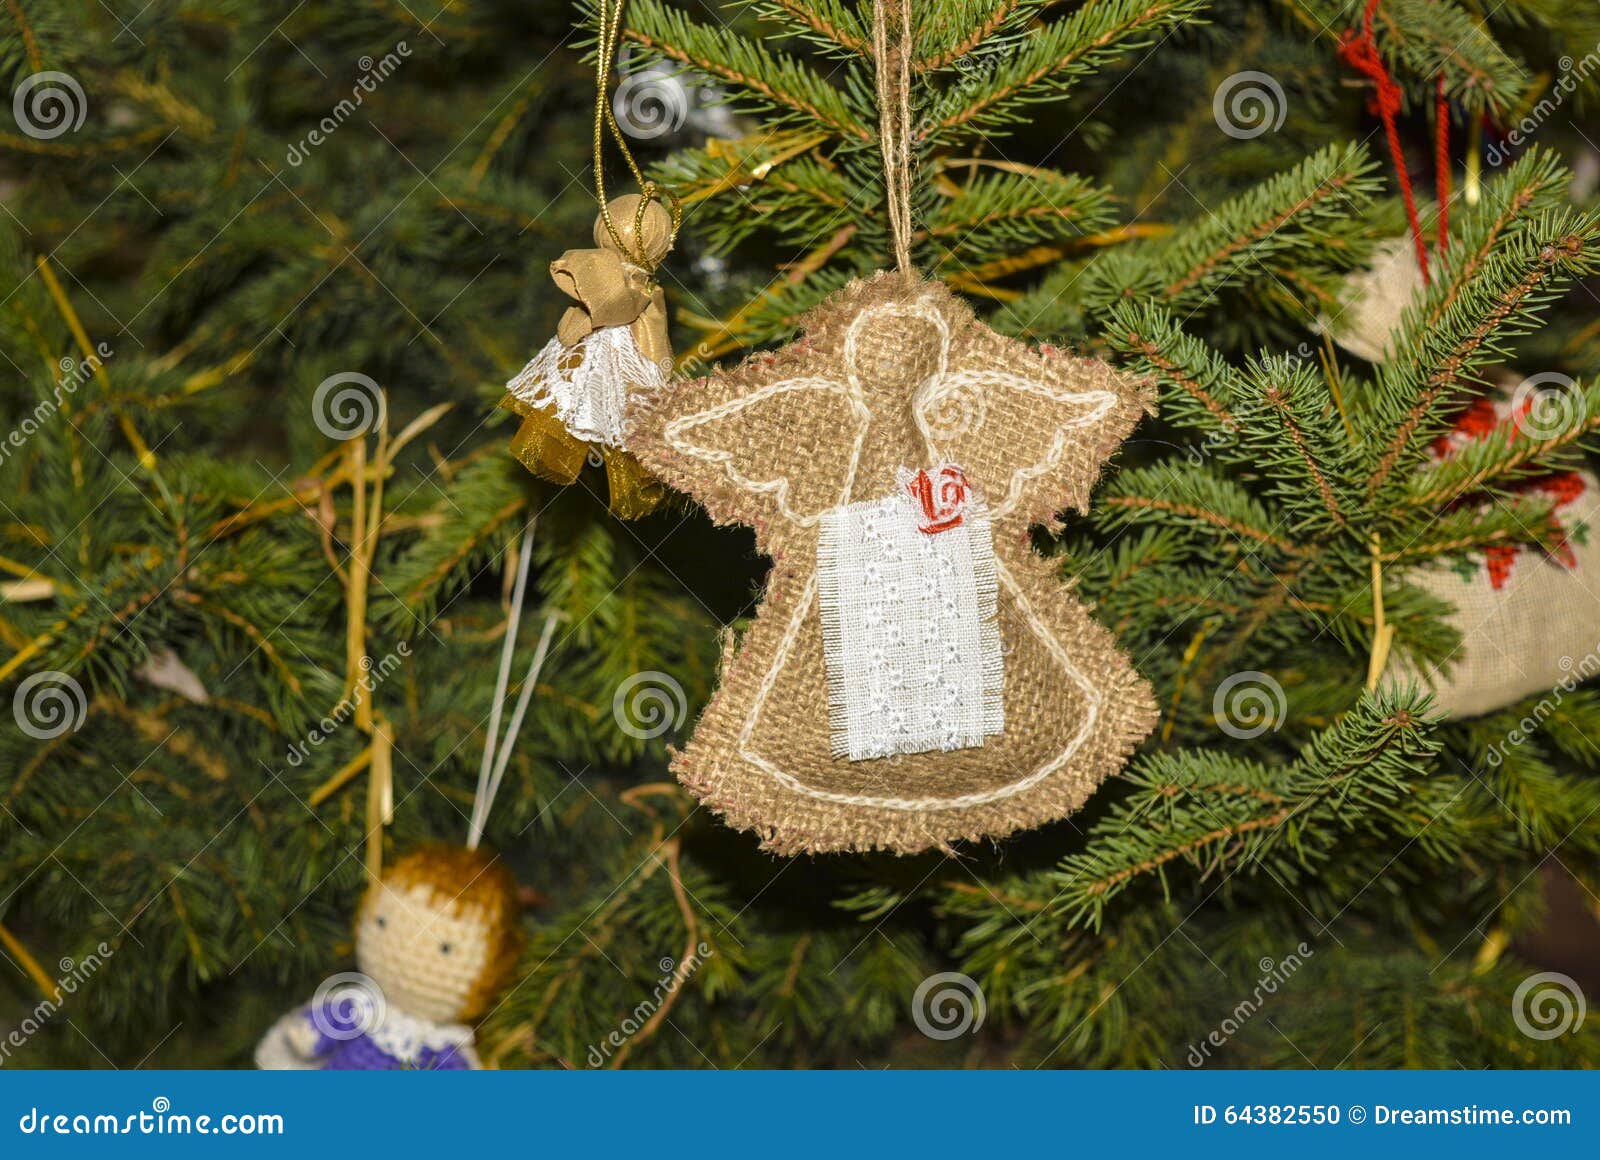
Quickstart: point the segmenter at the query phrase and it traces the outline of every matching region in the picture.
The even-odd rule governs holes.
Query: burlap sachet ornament
[[[593,450],[605,463],[612,512],[624,519],[641,517],[656,508],[664,492],[625,448],[625,402],[630,393],[656,389],[668,379],[672,366],[664,291],[653,281],[653,271],[672,248],[673,218],[660,203],[628,194],[611,201],[594,225],[595,248],[569,250],[551,264],[551,276],[560,290],[575,300],[560,320],[556,336],[509,382],[501,404],[524,419],[511,444],[512,453],[534,474],[564,486],[574,483]]]
[[[637,398],[631,446],[647,469],[702,502],[716,523],[748,523],[773,564],[765,596],[747,632],[725,659],[719,688],[672,767],[689,790],[734,826],[754,830],[774,852],[948,849],[954,840],[1001,836],[1070,814],[1121,764],[1157,719],[1150,689],[1048,562],[1031,551],[1029,529],[1068,507],[1083,509],[1103,464],[1154,402],[1150,390],[1099,361],[1034,350],[994,332],[943,287],[896,271],[853,282],[803,319],[801,340],[733,369]]]
[[[1501,709],[1527,696],[1567,689],[1600,674],[1600,541],[1594,534],[1595,519],[1600,518],[1600,484],[1587,470],[1557,470],[1519,482],[1517,489],[1550,501],[1564,537],[1551,552],[1532,544],[1497,544],[1480,557],[1455,565],[1436,564],[1413,572],[1407,581],[1455,606],[1449,622],[1461,633],[1462,644],[1447,666],[1420,671],[1400,658],[1390,668],[1399,677],[1420,678],[1434,693],[1438,708],[1451,716],[1470,716]],[[1435,445],[1436,458],[1448,458],[1474,439],[1506,438],[1519,424],[1538,423],[1533,391],[1522,386],[1496,399],[1479,399],[1462,417],[1452,434]]]
[[[1567,687],[1600,674],[1600,546],[1589,530],[1600,512],[1600,483],[1586,470],[1558,470],[1520,482],[1516,487],[1550,499],[1567,538],[1550,554],[1533,545],[1503,544],[1465,562],[1428,565],[1408,572],[1405,581],[1455,606],[1449,620],[1461,635],[1461,645],[1445,665],[1420,668],[1398,652],[1391,655],[1386,672],[1391,679],[1417,681],[1434,693],[1436,709],[1452,717],[1466,717],[1499,710],[1527,696]],[[1394,357],[1404,313],[1428,284],[1409,237],[1396,237],[1377,244],[1368,267],[1346,278],[1339,315],[1320,324],[1342,348],[1379,365]],[[1506,373],[1493,396],[1475,400],[1459,417],[1452,432],[1433,446],[1435,460],[1449,458],[1474,439],[1506,438],[1521,425],[1541,422],[1535,405],[1542,402],[1560,407],[1559,389]],[[1493,500],[1480,494],[1465,502],[1483,504]]]
[[[1347,276],[1339,294],[1339,309],[1333,317],[1320,317],[1315,328],[1320,332],[1326,330],[1338,345],[1368,362],[1383,363],[1393,356],[1404,311],[1426,286],[1426,280],[1409,237],[1388,238],[1374,246],[1368,266]]]

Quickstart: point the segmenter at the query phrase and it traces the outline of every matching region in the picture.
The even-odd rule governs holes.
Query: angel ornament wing
[[[1102,466],[1151,404],[1151,393],[1100,362],[1032,349],[992,331],[942,286],[887,272],[848,286],[805,318],[800,341],[735,368],[638,399],[632,447],[647,468],[703,503],[717,523],[749,523],[773,564],[765,597],[674,769],[691,791],[735,826],[755,830],[775,852],[948,848],[955,840],[998,836],[1068,815],[1122,762],[1157,719],[1149,687],[1029,544],[1029,527],[1085,503]]]

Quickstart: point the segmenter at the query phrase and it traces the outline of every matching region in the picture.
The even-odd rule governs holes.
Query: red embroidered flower
[[[1489,436],[1502,422],[1492,399],[1480,398],[1470,404],[1457,420],[1452,431],[1435,440],[1432,447],[1435,458],[1441,459],[1448,458],[1467,442]]]
[[[969,486],[963,470],[953,465],[940,465],[931,472],[927,469],[919,470],[906,484],[907,489],[921,507],[923,517],[919,521],[919,530],[927,534],[936,534],[962,525],[969,497]]]
[[[1460,415],[1452,431],[1434,441],[1432,448],[1435,459],[1448,459],[1471,441],[1487,438],[1502,430],[1509,441],[1515,439],[1533,404],[1531,397],[1504,417],[1491,399],[1479,398]],[[1521,481],[1509,487],[1513,492],[1542,494],[1550,497],[1558,508],[1570,504],[1581,497],[1587,485],[1579,471],[1552,472]],[[1504,588],[1523,546],[1514,543],[1489,546],[1485,551],[1485,562],[1491,588],[1497,591]],[[1552,549],[1552,555],[1568,568],[1576,567],[1576,557],[1564,536]],[[1480,502],[1481,497],[1468,495],[1456,503]]]

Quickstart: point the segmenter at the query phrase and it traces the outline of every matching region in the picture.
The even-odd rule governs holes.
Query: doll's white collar
[[[372,996],[363,994],[355,1001],[371,1009],[356,1012],[359,1026],[368,1026],[367,1037],[386,1054],[402,1063],[417,1064],[425,1051],[439,1054],[450,1048],[470,1053],[474,1043],[474,1033],[471,1027],[460,1023],[438,1022],[405,1012],[392,1005],[379,1008]]]

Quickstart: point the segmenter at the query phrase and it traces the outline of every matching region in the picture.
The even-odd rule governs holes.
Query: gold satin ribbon
[[[653,277],[653,267],[675,239],[681,223],[681,205],[672,191],[647,179],[632,154],[608,100],[608,84],[620,36],[624,0],[601,0],[598,10],[595,113],[593,137],[594,174],[599,213],[594,235],[597,248],[569,250],[549,266],[552,278],[564,294],[575,300],[560,320],[556,336],[569,350],[599,328],[629,326],[644,357],[669,370],[673,361],[667,335],[665,297]],[[499,403],[524,420],[511,441],[511,453],[535,476],[566,487],[576,481],[592,450],[603,459],[609,490],[608,510],[620,519],[636,519],[652,513],[665,496],[665,486],[650,477],[635,457],[623,449],[590,444],[571,435],[551,410],[535,408],[508,392]],[[641,191],[634,210],[632,235],[626,240],[615,219],[605,190],[603,144],[608,129]],[[663,204],[671,218],[663,250],[646,240],[646,215],[653,202]]]
[[[648,271],[626,261],[621,253],[608,249],[573,249],[550,264],[551,277],[565,295],[575,300],[560,321],[557,334],[565,346],[572,347],[597,329],[617,325],[630,325],[652,305],[652,288]]]
[[[641,518],[651,513],[665,498],[665,486],[650,475],[632,454],[620,449],[607,448],[602,451],[609,487],[609,509],[620,519],[629,520]]]
[[[609,488],[608,508],[617,518],[627,520],[642,518],[655,510],[665,496],[665,487],[649,475],[631,454],[622,449],[592,445],[573,436],[551,411],[532,407],[508,392],[499,404],[522,417],[523,421],[511,442],[510,451],[533,475],[565,487],[576,481],[592,450],[600,454],[604,462]]]

